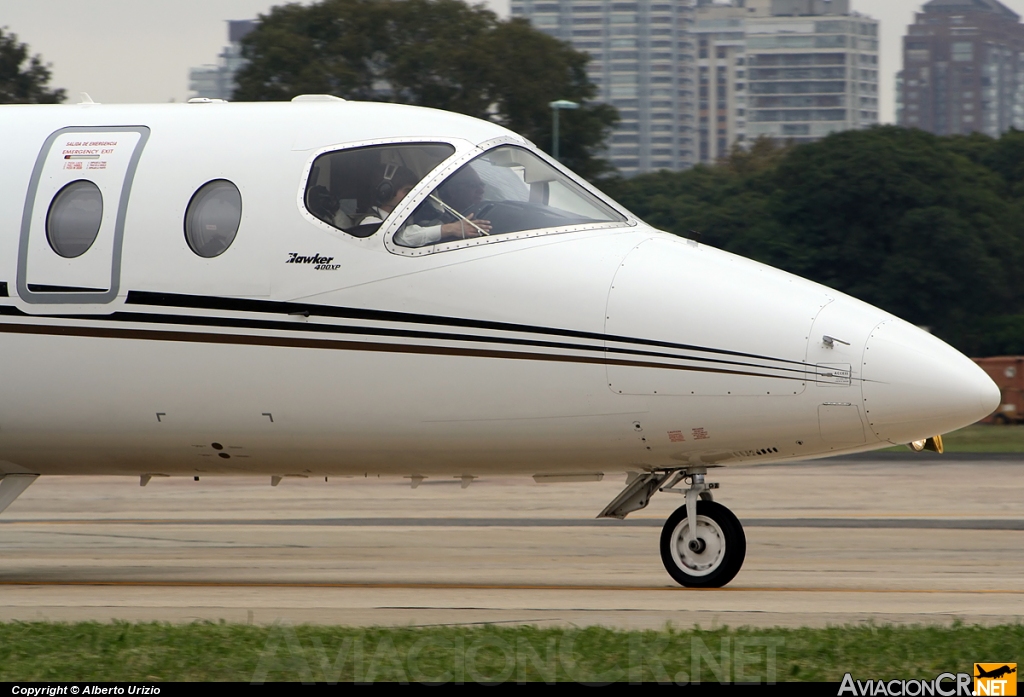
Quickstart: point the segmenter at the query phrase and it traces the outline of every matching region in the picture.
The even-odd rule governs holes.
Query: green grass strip
[[[942,436],[945,452],[958,453],[1024,453],[1024,425],[987,425],[975,424]],[[904,446],[897,446],[886,450],[897,452],[911,452]]]
[[[847,671],[856,679],[933,679],[941,672],[972,672],[974,662],[1017,662],[1024,657],[1024,625],[927,627],[862,625],[816,629],[747,629],[623,631],[597,627],[577,629],[506,626],[403,628],[360,628],[329,626],[133,623],[74,623],[15,622],[0,625],[0,681],[151,681],[458,682],[650,681],[679,683],[733,681],[840,681]]]

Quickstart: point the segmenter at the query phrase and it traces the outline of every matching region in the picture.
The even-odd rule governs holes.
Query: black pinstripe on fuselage
[[[0,305],[0,333],[9,333],[203,343],[259,345],[341,350],[469,356],[473,357],[600,364],[713,373],[803,381],[817,378],[816,367],[803,362],[726,349],[575,330],[494,321],[281,301],[134,291],[127,294],[124,310],[105,315],[88,314],[28,315],[12,305]]]

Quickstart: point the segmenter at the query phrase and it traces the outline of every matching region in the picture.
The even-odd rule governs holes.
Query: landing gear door
[[[129,194],[139,159],[149,135],[149,128],[141,126],[91,127],[66,127],[50,135],[40,151],[29,183],[22,221],[18,263],[17,292],[23,301],[34,305],[89,304],[108,304],[117,297],[120,283],[122,245]]]

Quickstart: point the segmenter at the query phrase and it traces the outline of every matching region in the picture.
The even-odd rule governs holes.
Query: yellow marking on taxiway
[[[870,588],[786,587],[732,587],[707,589],[667,586],[503,584],[386,582],[378,583],[338,582],[245,582],[223,581],[120,581],[116,580],[66,581],[0,580],[0,587],[113,587],[196,588],[314,588],[398,590],[525,590],[548,591],[622,591],[717,592],[740,593],[821,593],[952,594],[956,595],[995,594],[1024,595],[1024,589],[892,589]]]

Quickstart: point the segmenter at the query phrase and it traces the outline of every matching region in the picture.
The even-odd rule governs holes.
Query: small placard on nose
[[[815,366],[816,372],[815,383],[821,385],[851,385],[851,364],[830,363],[828,364],[819,364]]]

